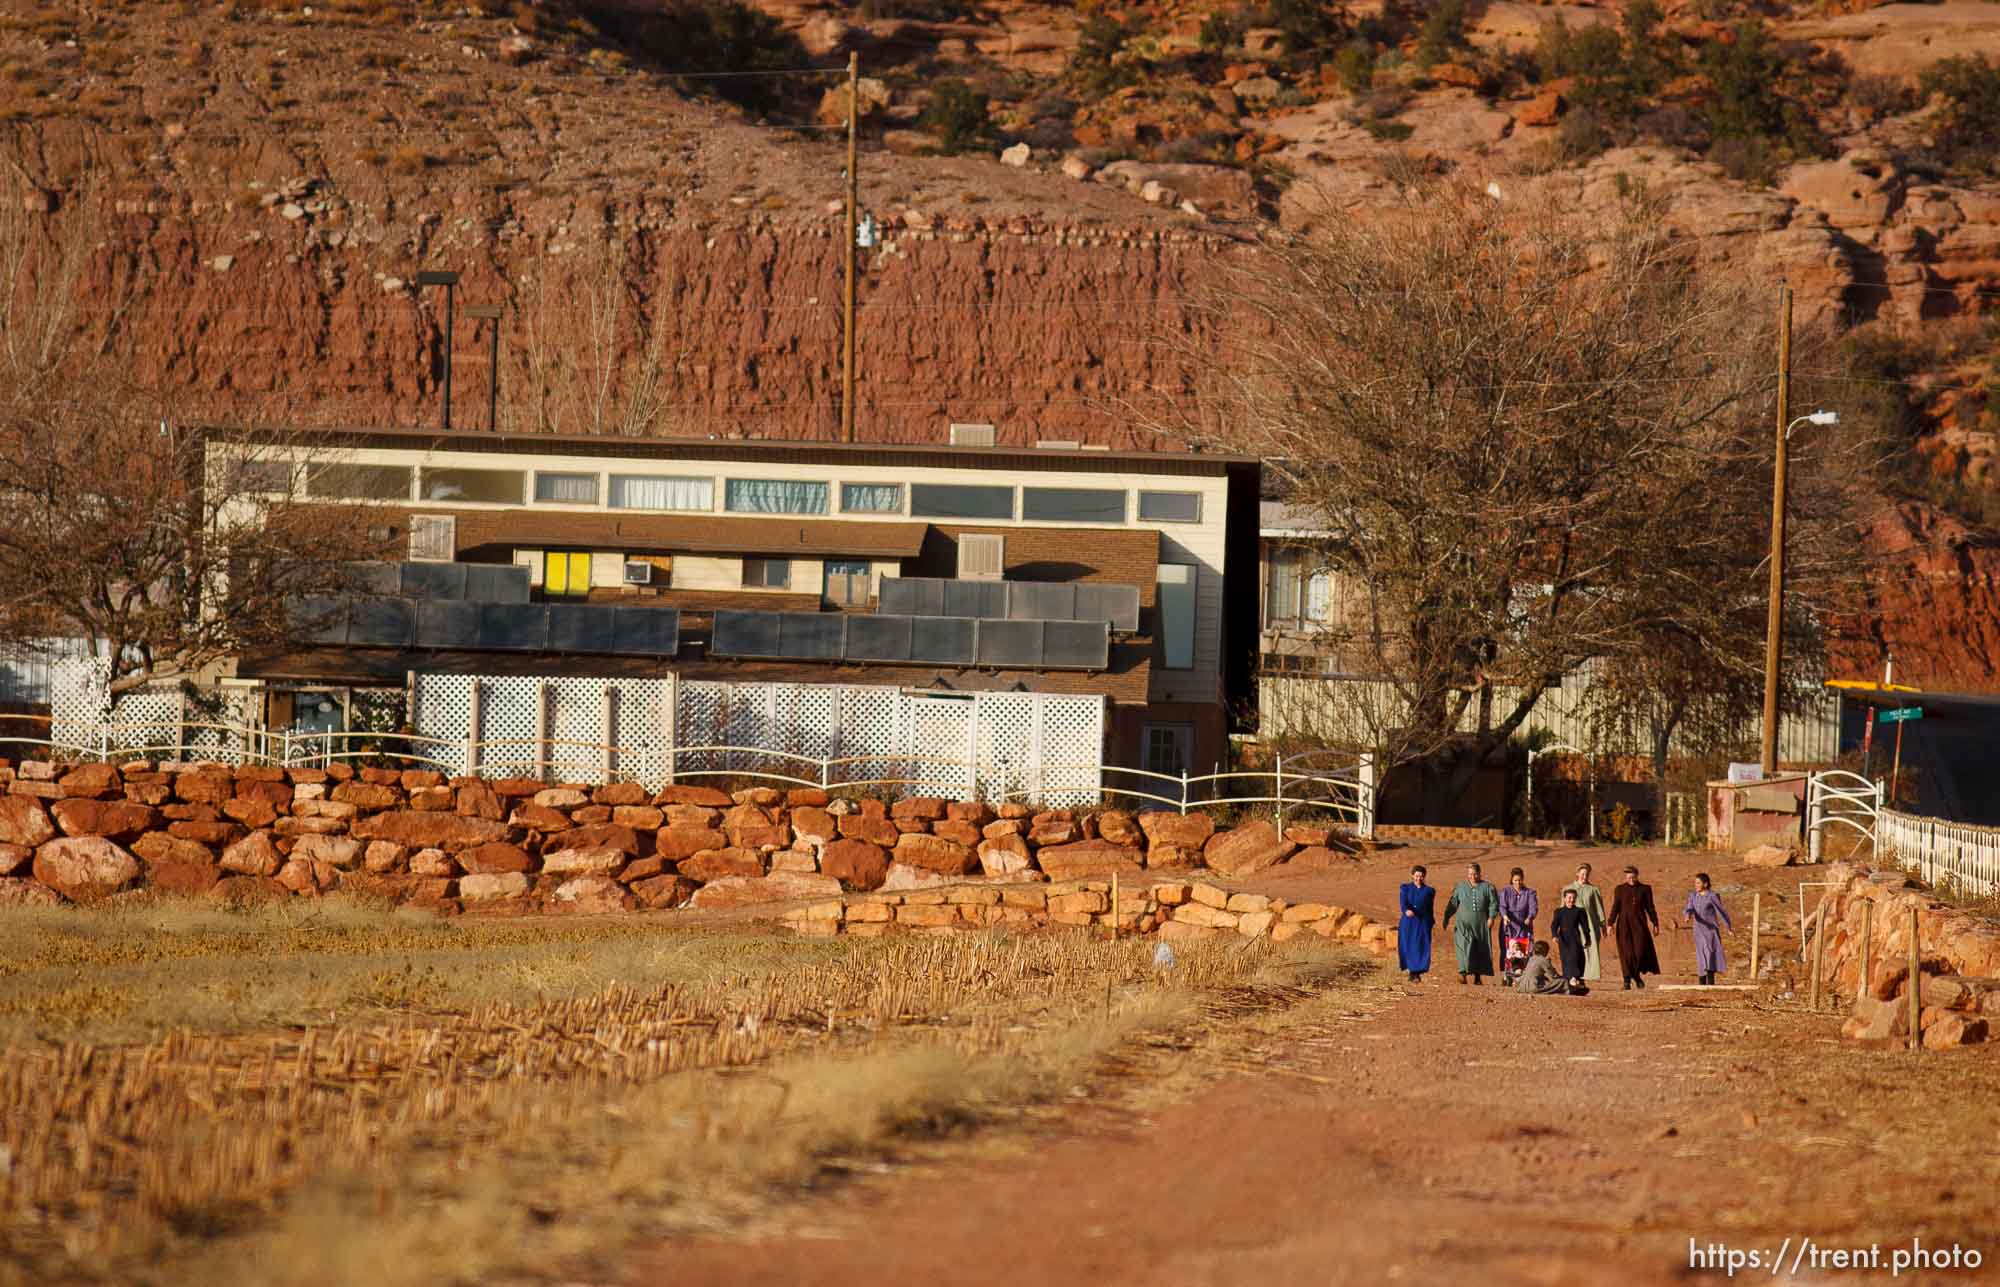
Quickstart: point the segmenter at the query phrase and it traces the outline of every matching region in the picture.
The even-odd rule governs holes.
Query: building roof
[[[1120,451],[1053,448],[955,446],[943,443],[832,442],[828,441],[503,433],[463,430],[362,427],[285,427],[209,425],[207,432],[226,440],[308,447],[384,448],[445,452],[454,451],[627,457],[660,460],[691,459],[760,462],[823,460],[829,463],[851,462],[872,456],[887,462],[929,466],[1037,471],[1152,473],[1212,476],[1261,464],[1256,457],[1218,453]]]

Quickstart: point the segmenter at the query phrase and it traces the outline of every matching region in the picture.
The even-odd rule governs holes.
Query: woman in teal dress
[[[1443,918],[1443,927],[1450,929],[1455,915],[1459,921],[1454,936],[1457,965],[1461,985],[1469,979],[1478,986],[1484,977],[1495,973],[1492,952],[1492,925],[1499,915],[1499,901],[1495,887],[1483,879],[1480,864],[1472,863],[1467,866],[1467,878],[1454,888],[1447,903]]]

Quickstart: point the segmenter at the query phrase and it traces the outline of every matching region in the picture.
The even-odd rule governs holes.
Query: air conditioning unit
[[[974,447],[994,447],[996,439],[996,427],[992,424],[950,423],[948,427],[950,445]]]
[[[1000,580],[1005,576],[1004,537],[996,534],[968,534],[957,537],[957,575],[960,580]]]
[[[651,585],[655,569],[653,563],[641,561],[626,561],[623,566],[623,582],[628,585]]]

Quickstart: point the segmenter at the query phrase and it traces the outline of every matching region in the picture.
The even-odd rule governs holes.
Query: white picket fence
[[[1927,884],[1950,883],[1959,893],[1982,896],[2000,892],[2000,828],[1953,822],[1882,809],[1876,819],[1875,840],[1876,854],[1918,874]]]

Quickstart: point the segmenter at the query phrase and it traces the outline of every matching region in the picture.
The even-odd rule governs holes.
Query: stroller
[[[1501,970],[1503,982],[1511,986],[1526,965],[1532,949],[1532,939],[1526,936],[1503,936],[1503,957]]]

